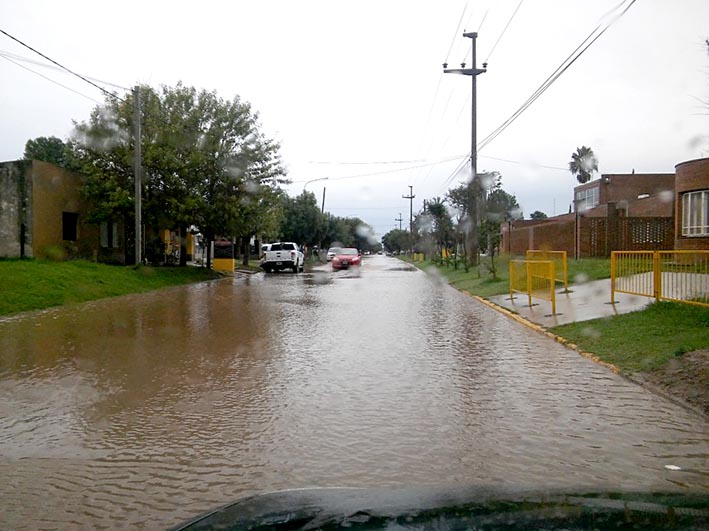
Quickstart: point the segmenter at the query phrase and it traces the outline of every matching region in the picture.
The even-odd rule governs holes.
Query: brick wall
[[[709,249],[709,237],[692,237],[682,236],[682,194],[686,192],[705,190],[709,190],[709,158],[705,158],[684,162],[676,165],[675,204],[675,248],[679,250],[705,250]]]

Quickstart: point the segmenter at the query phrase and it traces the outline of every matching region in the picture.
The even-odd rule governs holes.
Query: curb
[[[511,311],[477,295],[473,295],[463,292],[472,298],[493,309],[507,316],[529,328],[558,342],[568,348],[577,352],[582,356],[591,360],[598,364],[603,366],[615,373],[624,376],[618,367],[602,360],[592,353],[584,350],[574,343],[563,337],[549,331],[542,326],[532,322],[525,318]]]

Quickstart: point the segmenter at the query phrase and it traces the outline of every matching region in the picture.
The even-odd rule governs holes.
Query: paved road
[[[316,486],[495,485],[699,490],[707,488],[707,421],[656,396],[395,259],[376,255],[367,259],[360,271],[257,275],[96,302],[0,322],[0,481],[1,528],[76,527],[162,527],[245,495],[279,489]]]

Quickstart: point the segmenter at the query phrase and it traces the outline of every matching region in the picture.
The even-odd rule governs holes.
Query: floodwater
[[[367,257],[360,271],[256,275],[112,299],[0,321],[0,528],[161,528],[247,495],[282,489],[308,487],[393,487],[427,485],[477,485],[704,491],[709,485],[707,421],[629,382],[590,361],[391,257]]]

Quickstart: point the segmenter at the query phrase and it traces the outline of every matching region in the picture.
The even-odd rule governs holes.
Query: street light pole
[[[471,222],[470,248],[474,263],[477,263],[478,251],[478,230],[480,203],[480,197],[482,190],[477,171],[477,137],[476,128],[477,108],[476,79],[478,75],[486,72],[487,63],[483,63],[483,69],[477,69],[476,64],[476,44],[477,32],[464,32],[463,36],[467,38],[471,38],[472,44],[472,68],[465,68],[465,63],[462,63],[460,69],[448,69],[448,63],[443,63],[444,73],[451,73],[471,76],[472,80],[471,131],[471,152],[470,159],[472,179],[471,183],[473,187],[474,196],[469,207]]]
[[[307,191],[306,190],[306,186],[311,183],[314,182],[325,180],[327,180],[330,178],[328,177],[322,177],[324,178],[319,178],[307,181],[305,183],[303,187],[303,192]]]

